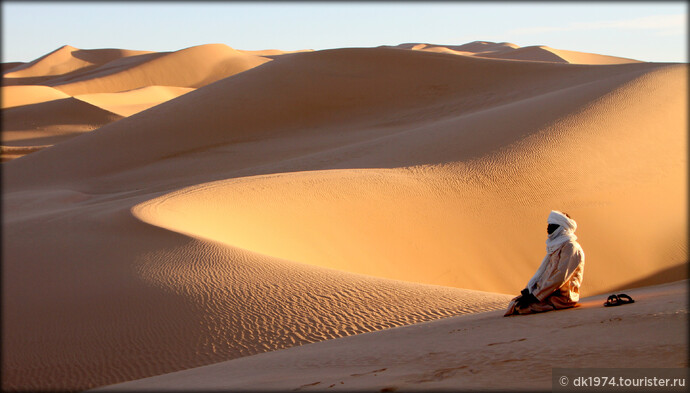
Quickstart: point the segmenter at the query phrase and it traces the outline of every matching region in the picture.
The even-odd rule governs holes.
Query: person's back
[[[547,230],[548,236],[547,243],[547,254],[544,258],[539,268],[520,295],[512,300],[505,315],[524,314],[547,311],[572,307],[579,301],[579,290],[582,283],[584,270],[584,252],[573,234],[578,225],[567,214],[553,210],[549,216]]]

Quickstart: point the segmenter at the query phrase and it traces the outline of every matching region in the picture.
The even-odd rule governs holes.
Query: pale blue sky
[[[82,49],[109,48],[160,51],[172,51],[206,43],[223,43],[237,49],[251,50],[272,49],[288,50],[378,46],[414,42],[457,45],[477,40],[514,43],[520,46],[545,45],[555,48],[611,55],[658,62],[687,62],[687,5],[682,1],[668,2],[438,2],[155,2],[150,3],[130,2],[35,2],[27,3],[2,1],[2,61],[30,61],[66,44]]]

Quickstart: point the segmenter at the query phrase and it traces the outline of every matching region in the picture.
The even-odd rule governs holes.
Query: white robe
[[[576,303],[579,299],[579,289],[582,283],[585,259],[584,252],[581,247],[576,241],[572,240],[563,243],[554,253],[550,254],[544,269],[534,282],[528,289],[537,299],[543,302],[548,297],[555,294],[561,297],[567,303]]]
[[[524,307],[517,307],[517,302],[522,296],[518,296],[512,300],[505,315],[511,315],[515,313],[524,314],[573,307],[579,300],[579,291],[583,278],[585,257],[584,252],[577,241],[574,232],[577,226],[574,220],[568,218],[561,213],[553,210],[548,219],[548,224],[557,224],[561,226],[547,238],[547,253],[538,269],[528,283],[527,290],[540,301]]]

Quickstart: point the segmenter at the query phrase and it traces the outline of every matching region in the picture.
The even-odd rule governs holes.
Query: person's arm
[[[524,288],[521,292],[521,295],[518,301],[521,304],[527,305],[536,302],[538,302],[538,299],[532,294],[530,292],[528,288]]]
[[[516,301],[516,305],[519,307],[525,307],[529,305],[540,301],[525,289],[525,294],[518,296],[517,300]]]
[[[535,287],[532,293],[539,301],[542,301],[562,286],[570,279],[582,260],[582,256],[579,250],[575,247],[573,243],[567,242],[560,251],[558,264],[551,269],[547,269]]]

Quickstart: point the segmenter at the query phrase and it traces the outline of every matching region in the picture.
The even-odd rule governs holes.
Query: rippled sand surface
[[[687,368],[688,280],[624,291],[637,301],[633,304],[612,308],[602,307],[607,295],[584,298],[578,308],[549,313],[504,318],[502,310],[464,315],[268,353],[101,388],[96,391],[127,391],[184,389],[239,391],[253,390],[274,391],[367,391],[492,390],[539,391],[552,389],[552,368],[583,368],[609,368],[613,362],[617,368],[648,368],[648,377],[654,377],[654,368]],[[573,343],[577,343],[577,351],[572,350]]]

